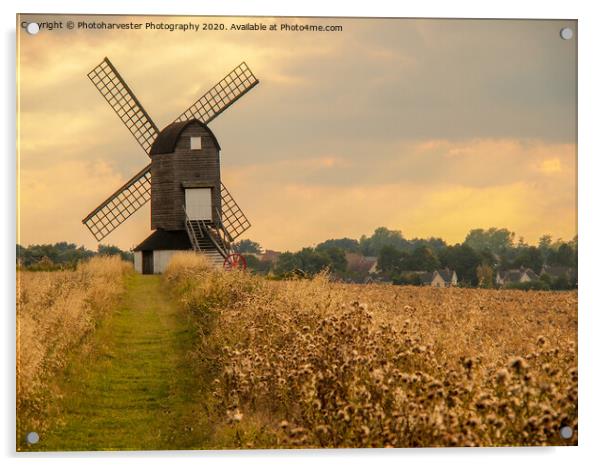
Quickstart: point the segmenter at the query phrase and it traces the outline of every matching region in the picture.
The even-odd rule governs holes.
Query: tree
[[[544,263],[548,263],[550,258],[550,254],[552,251],[552,236],[548,234],[543,235],[539,238],[538,245],[538,249],[540,250]]]
[[[440,260],[442,266],[456,271],[459,281],[474,286],[478,285],[478,279],[476,271],[481,262],[481,258],[477,252],[465,243],[461,245],[457,244],[447,248],[440,253]]]
[[[326,256],[330,270],[330,271],[334,273],[341,274],[345,272],[347,268],[347,261],[345,257],[345,252],[343,249],[336,247],[331,247],[320,250],[321,251],[316,250],[316,253]]]
[[[361,252],[366,256],[378,256],[381,250],[385,246],[392,246],[401,251],[408,249],[409,243],[406,239],[403,238],[402,231],[390,230],[385,227],[378,227],[370,237],[363,235],[361,236],[359,244]]]
[[[497,260],[496,255],[489,250],[490,249],[486,249],[481,251],[480,250],[479,254],[481,258],[481,264],[489,266],[494,269],[498,261]]]
[[[431,237],[427,239],[415,238],[408,241],[409,249],[414,250],[419,247],[423,246],[427,246],[433,250],[433,251],[437,252],[447,247],[447,245],[443,239]]]
[[[476,251],[482,251],[488,248],[492,253],[499,254],[504,250],[512,247],[514,241],[515,233],[505,228],[500,228],[500,229],[492,227],[487,230],[481,229],[474,229],[469,232],[464,242],[466,244]]]
[[[377,265],[378,269],[382,272],[389,276],[395,275],[401,272],[401,264],[403,253],[396,248],[392,246],[385,246],[382,247],[378,256]]]
[[[261,254],[262,250],[260,244],[249,239],[243,239],[236,243],[235,243],[234,247],[239,253],[244,254]]]
[[[88,250],[82,246],[80,247],[72,243],[62,242],[52,244],[36,244],[25,247],[17,244],[17,259],[23,267],[30,267],[37,263],[44,257],[51,261],[54,265],[63,266],[74,267],[77,262],[94,256],[95,252]]]
[[[111,256],[114,255],[119,256],[123,260],[127,261],[132,262],[134,261],[134,257],[132,252],[128,251],[124,251],[117,247],[112,245],[105,245],[99,244],[97,251],[99,255]]]
[[[480,264],[476,269],[476,273],[478,281],[478,286],[482,288],[493,288],[494,280],[493,281],[494,273],[493,268],[488,265]]]
[[[296,253],[293,253],[288,251],[281,254],[280,255],[275,265],[275,273],[281,276],[291,272],[296,269],[300,269],[301,265],[300,261]]]
[[[540,249],[534,246],[528,246],[530,247],[525,247],[521,250],[516,258],[513,262],[513,267],[517,268],[521,267],[530,268],[537,273],[541,271],[543,264],[543,257]]]
[[[427,271],[432,272],[440,266],[440,261],[432,249],[426,246],[420,246],[410,253],[406,260],[402,262],[402,270]]]
[[[344,251],[339,248],[329,248],[321,251],[317,251],[311,247],[306,247],[295,253],[287,252],[281,254],[275,267],[275,272],[279,275],[285,275],[298,269],[309,275],[313,275],[327,269],[333,273],[341,274],[344,273],[347,267],[347,262],[345,258]]]
[[[570,281],[566,275],[562,275],[553,280],[552,283],[551,288],[555,290],[568,290],[572,288]]]
[[[576,265],[576,256],[575,252],[573,248],[570,244],[566,243],[561,243],[556,252],[551,259],[554,264],[555,265],[571,267]]]
[[[332,248],[338,248],[344,251],[351,252],[359,252],[360,246],[358,240],[353,239],[349,238],[340,238],[338,239],[330,239],[318,244],[315,249],[318,250],[322,250]]]
[[[539,249],[543,250],[547,250],[551,248],[552,242],[552,236],[548,234],[546,234],[541,236],[538,242],[538,245]]]

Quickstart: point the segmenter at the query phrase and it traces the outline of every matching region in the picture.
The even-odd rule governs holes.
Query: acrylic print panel
[[[17,16],[18,60],[17,450],[22,451],[577,445],[577,319],[576,98],[577,22],[573,20],[495,20],[27,15]],[[204,215],[188,216],[186,190],[204,190]]]

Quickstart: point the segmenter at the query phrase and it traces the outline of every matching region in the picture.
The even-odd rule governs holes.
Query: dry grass
[[[116,257],[97,257],[79,265],[75,271],[36,272],[18,271],[17,276],[17,407],[18,431],[26,421],[28,428],[42,430],[45,425],[45,414],[52,397],[51,379],[65,364],[69,354],[96,325],[101,317],[111,309],[124,287],[124,276],[132,267]]]
[[[577,444],[577,292],[532,292],[334,284],[323,275],[309,281],[272,282],[241,272],[219,272],[202,265],[195,267],[195,258],[187,257],[187,268],[174,263],[164,278],[184,306],[197,316],[201,333],[199,360],[213,360],[217,368],[212,390],[220,415],[226,415],[241,447],[373,447]],[[567,424],[576,431],[571,440],[560,439],[559,429]]]

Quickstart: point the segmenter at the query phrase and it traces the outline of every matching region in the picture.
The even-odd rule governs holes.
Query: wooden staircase
[[[216,267],[222,267],[225,259],[232,251],[231,241],[229,241],[229,235],[219,220],[217,223],[206,220],[191,220],[185,213],[185,224],[187,233],[193,248],[197,252],[205,254]]]

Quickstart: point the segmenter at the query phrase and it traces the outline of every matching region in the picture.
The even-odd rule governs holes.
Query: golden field
[[[174,297],[193,315],[198,329],[198,346],[194,359],[211,377],[211,409],[224,438],[236,438],[235,446],[224,441],[224,447],[401,447],[543,445],[577,445],[577,293],[465,289],[440,289],[383,285],[349,285],[330,282],[325,274],[311,280],[271,281],[242,272],[213,271],[201,257],[185,254],[175,257],[163,280]],[[571,426],[575,433],[568,441],[558,435],[562,426]]]
[[[124,276],[132,269],[130,265],[115,257],[97,257],[81,264],[73,271],[34,272],[17,270],[17,335],[17,367],[17,414],[18,424],[17,429],[20,439],[25,429],[42,431],[47,423],[47,411],[60,394],[54,392],[52,379],[66,364],[71,352],[81,344],[85,336],[92,332],[104,315],[112,309],[124,288]],[[26,420],[27,426],[22,425]]]

